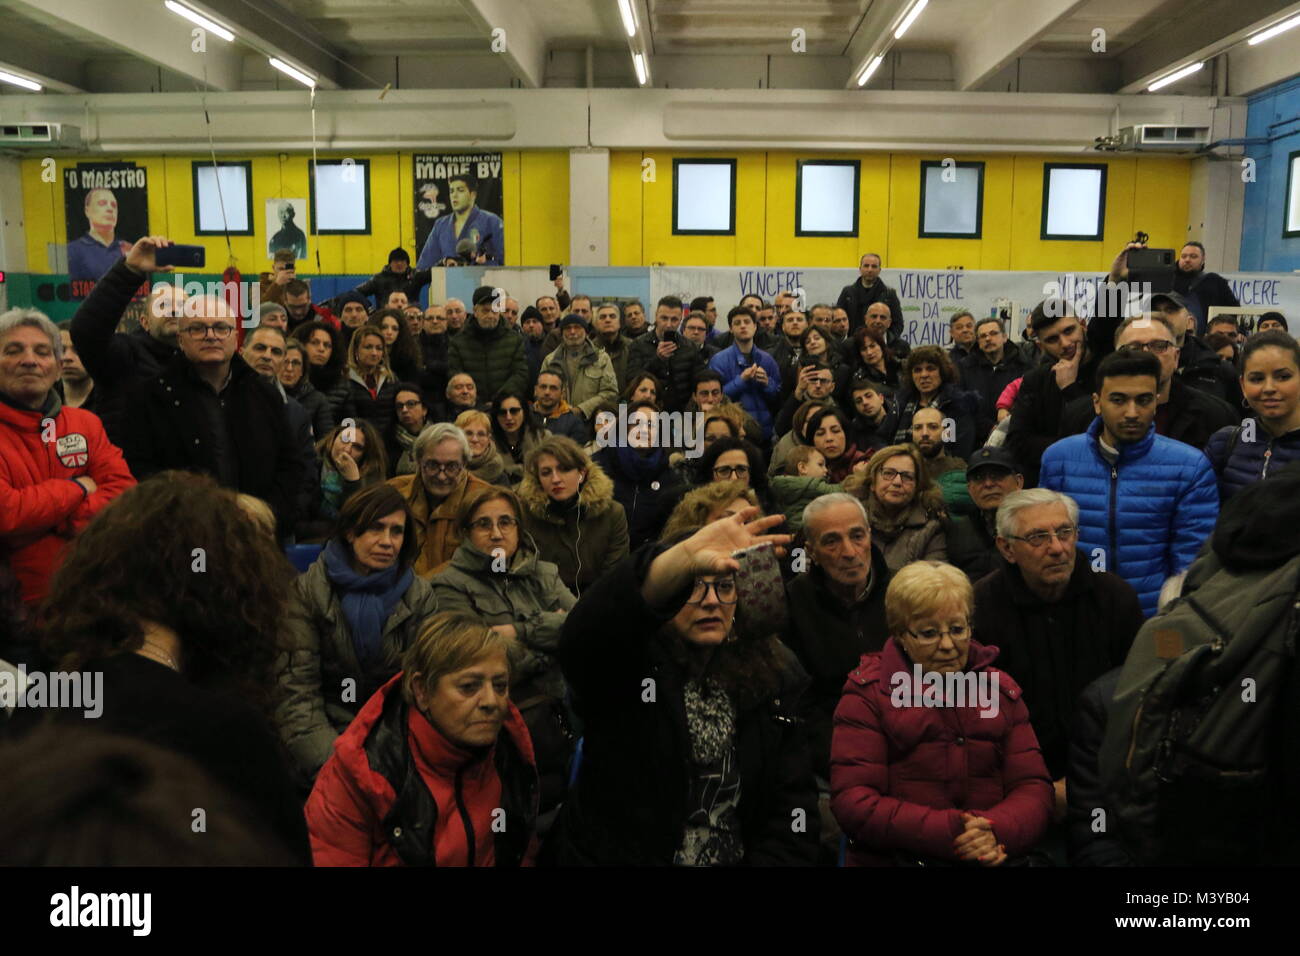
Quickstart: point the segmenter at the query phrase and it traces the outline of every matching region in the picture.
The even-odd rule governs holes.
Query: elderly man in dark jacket
[[[1009,346],[1001,320],[997,318],[984,318],[975,323],[976,348],[958,363],[964,388],[975,391],[979,396],[980,435],[985,435],[997,422],[996,402],[1009,384],[1029,372],[1031,367],[1018,350]]]
[[[977,510],[977,514],[955,517],[947,520],[946,531],[948,561],[967,574],[973,585],[1000,568],[1002,563],[996,544],[996,513],[1007,496],[1023,488],[1023,472],[1013,456],[1002,447],[982,447],[973,454],[966,468],[966,486],[972,502]]]
[[[479,396],[489,401],[499,392],[506,389],[524,392],[528,383],[528,367],[522,336],[502,321],[503,311],[498,310],[498,303],[504,303],[504,296],[498,298],[493,287],[482,286],[476,289],[472,297],[473,307],[472,321],[467,321],[460,334],[453,337],[448,346],[448,373],[452,376],[464,372],[474,378]]]
[[[653,329],[636,338],[632,343],[627,362],[627,374],[629,378],[648,371],[663,383],[664,393],[660,398],[666,411],[682,411],[693,394],[695,376],[706,367],[699,349],[677,331],[682,317],[682,304],[680,299],[671,296],[662,298],[656,307]]]
[[[281,536],[287,536],[295,521],[303,463],[291,432],[285,402],[273,385],[235,354],[237,321],[226,303],[217,297],[205,297],[187,311],[200,313],[183,318],[180,331],[181,351],[154,376],[140,383],[130,396],[131,414],[126,423],[123,450],[134,475],[140,480],[167,469],[193,470],[212,475],[222,486],[266,500],[274,511]]]
[[[152,272],[158,271],[154,257],[156,249],[171,244],[164,237],[145,237],[136,242],[126,257],[117,261],[99,280],[71,320],[70,333],[75,350],[95,385],[97,408],[110,441],[120,446],[127,411],[126,394],[141,381],[155,376],[161,367],[177,354],[177,329],[185,304],[183,294],[177,295],[177,286],[161,284],[149,297],[140,328],[124,335],[115,332],[128,305]]]
[[[1070,497],[1042,488],[1009,494],[999,509],[997,547],[1007,564],[975,585],[974,638],[981,642],[995,643],[1001,650],[999,665],[1020,685],[1047,768],[1055,784],[1058,820],[1065,811],[1065,782],[1071,722],[1079,696],[1087,685],[1107,671],[1122,664],[1144,617],[1135,591],[1125,580],[1109,572],[1093,570],[1087,556],[1075,548],[1078,508]]]

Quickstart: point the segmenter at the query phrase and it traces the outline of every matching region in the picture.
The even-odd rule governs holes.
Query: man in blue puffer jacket
[[[1104,359],[1097,369],[1094,407],[1098,415],[1085,434],[1068,437],[1050,446],[1042,456],[1040,485],[1074,497],[1080,508],[1079,542],[1095,561],[1101,556],[1104,569],[1121,576],[1137,591],[1145,616],[1154,615],[1162,583],[1190,565],[1214,527],[1220,505],[1215,476],[1208,459],[1197,449],[1155,433],[1153,422],[1158,408],[1159,360],[1147,352],[1116,352]]]

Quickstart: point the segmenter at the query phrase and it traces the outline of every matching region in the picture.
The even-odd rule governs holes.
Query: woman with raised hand
[[[737,626],[737,551],[756,545],[786,546],[789,536],[767,534],[782,519],[778,516],[753,520],[756,508],[713,522],[674,544],[650,543],[606,572],[581,597],[566,619],[557,653],[584,729],[584,754],[576,784],[563,804],[543,855],[562,865],[810,865],[817,859],[818,810],[805,733],[795,714],[807,678],[792,654],[772,633],[742,633]]]

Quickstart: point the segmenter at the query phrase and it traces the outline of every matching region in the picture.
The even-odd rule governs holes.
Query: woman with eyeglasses
[[[859,497],[866,507],[873,540],[883,553],[890,571],[895,572],[914,560],[946,560],[945,513],[942,491],[928,475],[919,451],[914,444],[888,446],[878,451],[868,460],[865,471],[851,475],[844,483],[845,491]]]
[[[287,395],[298,401],[309,414],[314,434],[323,436],[333,427],[334,422],[328,398],[313,385],[307,372],[309,363],[303,343],[291,337],[286,341],[285,356],[279,376],[279,380]]]
[[[504,486],[508,484],[505,474],[503,461],[492,438],[491,419],[487,413],[476,410],[467,410],[458,415],[454,423],[465,435],[470,447],[470,457],[467,464],[471,474],[485,482]]]
[[[527,455],[551,433],[537,424],[522,393],[514,390],[506,390],[497,393],[491,404],[491,423],[492,435],[497,449],[501,456],[506,479],[512,487],[518,484],[524,473],[524,462]]]
[[[460,511],[461,542],[449,565],[430,580],[441,611],[465,611],[516,643],[511,655],[510,694],[528,726],[536,754],[542,792],[541,812],[545,813],[559,803],[563,795],[574,738],[564,703],[566,688],[555,654],[563,621],[576,600],[560,579],[556,564],[540,558],[532,541],[521,533],[522,506],[516,493],[506,488],[488,488],[467,497]]]
[[[1000,866],[1028,854],[1046,833],[1054,792],[1018,686],[1010,676],[992,665],[999,651],[972,640],[973,589],[965,573],[939,561],[916,561],[894,575],[884,597],[889,638],[881,651],[863,655],[857,669],[851,672],[834,716],[830,775],[832,812],[849,840],[845,863],[855,866]]]
[[[769,496],[769,477],[765,468],[761,453],[755,445],[743,439],[729,438],[719,438],[707,447],[696,468],[701,483],[735,481],[740,482],[754,490],[765,513],[771,510]]]
[[[650,401],[639,401],[623,407],[626,418],[626,443],[618,441],[599,450],[592,458],[614,482],[614,497],[623,507],[628,521],[630,548],[635,549],[646,541],[657,538],[673,508],[689,486],[671,465],[668,449],[661,446],[658,431],[658,408]]]
[[[356,492],[342,504],[332,535],[318,559],[296,581],[285,633],[289,648],[281,680],[282,697],[276,714],[282,735],[305,779],[311,781],[330,755],[334,742],[373,694],[400,670],[400,657],[428,618],[437,611],[437,600],[429,584],[412,570],[419,546],[410,507],[398,490],[381,482]]]
[[[564,436],[551,436],[539,444],[526,458],[524,476],[517,491],[523,505],[523,526],[536,545],[540,557],[557,565],[562,582],[577,595],[628,553],[629,530],[623,506],[615,499],[613,482],[576,442]]]
[[[416,467],[412,451],[416,439],[429,421],[429,408],[423,391],[419,385],[411,382],[402,382],[397,385],[394,396],[395,421],[388,444],[389,460],[392,464],[390,477],[416,473]]]
[[[861,472],[869,456],[869,450],[857,448],[852,439],[848,417],[838,406],[828,405],[807,413],[803,427],[803,443],[816,449],[824,457],[826,469],[826,481],[838,484],[855,472]]]
[[[650,543],[607,571],[568,612],[557,653],[584,729],[583,761],[543,851],[543,859],[563,865],[676,865],[680,866],[811,865],[817,860],[818,809],[805,732],[798,717],[800,697],[809,680],[791,652],[773,634],[738,629],[737,551],[758,544],[787,545],[789,536],[768,534],[781,518],[754,519],[754,508],[715,522],[672,544]]]

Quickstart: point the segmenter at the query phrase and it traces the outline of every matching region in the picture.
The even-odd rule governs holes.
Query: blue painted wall
[[[1300,238],[1283,238],[1286,211],[1288,158],[1292,152],[1300,152],[1300,76],[1260,92],[1248,99],[1247,138],[1268,138],[1267,144],[1247,146],[1245,155],[1256,160],[1255,183],[1246,183],[1240,265],[1242,271],[1287,272],[1300,269]]]

